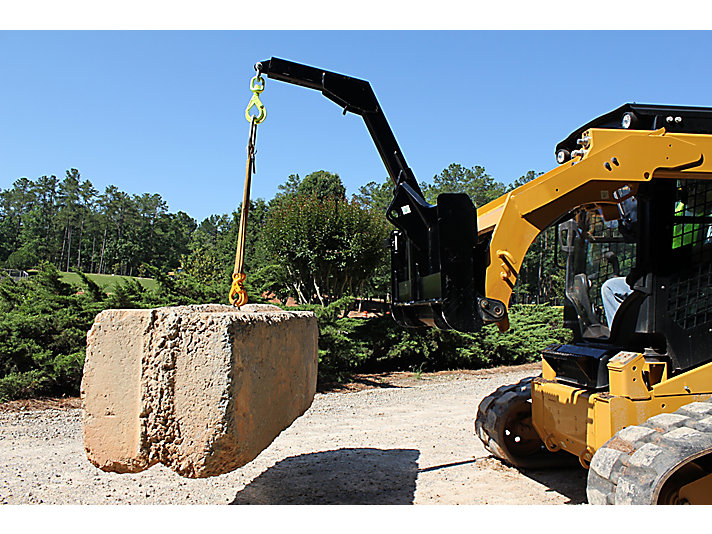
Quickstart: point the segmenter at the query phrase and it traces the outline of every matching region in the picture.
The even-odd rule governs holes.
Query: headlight
[[[621,127],[624,129],[630,129],[635,127],[637,122],[637,118],[635,114],[631,112],[626,112],[623,116],[621,122]]]
[[[556,159],[557,163],[562,164],[569,160],[571,156],[569,151],[565,149],[561,149],[557,151],[556,155]]]

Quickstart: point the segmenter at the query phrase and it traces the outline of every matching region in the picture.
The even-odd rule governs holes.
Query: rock
[[[183,476],[194,478],[224,474],[250,462],[311,405],[316,388],[317,364],[317,322],[312,312],[288,312],[271,305],[247,305],[239,309],[224,305],[202,305],[126,310],[105,310],[98,315],[87,337],[87,352],[82,383],[84,448],[90,461],[102,470],[123,473],[141,471],[159,462]]]

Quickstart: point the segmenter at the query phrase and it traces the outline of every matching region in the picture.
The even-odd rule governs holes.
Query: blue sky
[[[248,126],[243,113],[251,94],[248,86],[255,62],[275,56],[370,80],[408,162],[420,181],[427,181],[451,163],[482,166],[496,179],[507,183],[531,170],[546,171],[555,166],[554,146],[579,125],[626,102],[712,106],[709,58],[712,42],[711,32],[535,32],[467,31],[462,32],[272,31],[41,32],[1,31],[0,44],[0,188],[8,188],[18,177],[36,178],[46,173],[63,177],[66,169],[75,167],[101,191],[110,183],[129,193],[160,193],[173,211],[183,210],[199,220],[213,213],[230,213],[241,202]],[[386,172],[360,117],[342,111],[317,92],[268,79],[262,98],[268,114],[258,133],[256,169],[252,197],[271,198],[288,176],[323,169],[339,173],[350,194],[369,181],[385,179]]]

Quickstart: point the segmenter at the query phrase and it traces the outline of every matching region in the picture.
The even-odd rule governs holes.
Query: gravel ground
[[[491,458],[474,434],[474,418],[479,401],[497,387],[537,373],[533,365],[465,373],[442,373],[385,380],[373,379],[377,387],[365,390],[316,394],[312,407],[251,463],[231,473],[207,479],[185,479],[159,464],[139,474],[104,473],[91,465],[85,457],[81,439],[81,413],[79,409],[51,409],[0,413],[0,504],[458,504],[584,504],[586,473],[583,469],[520,472]]]

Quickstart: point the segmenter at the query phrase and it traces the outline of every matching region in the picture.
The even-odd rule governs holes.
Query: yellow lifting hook
[[[255,145],[257,125],[265,120],[266,114],[265,108],[259,98],[259,94],[264,90],[265,82],[261,75],[260,69],[261,65],[256,65],[257,75],[250,80],[250,87],[253,95],[245,111],[246,118],[250,124],[250,131],[247,149],[246,177],[239,225],[234,269],[232,277],[232,282],[229,294],[229,302],[238,308],[247,303],[248,297],[244,284],[246,277],[244,270],[244,261],[247,218],[249,210],[251,179],[252,175],[255,171]],[[253,107],[257,107],[259,115],[251,115],[249,110]]]
[[[258,71],[257,75],[252,78],[250,82],[250,89],[253,93],[253,95],[249,102],[245,112],[246,119],[251,122],[254,116],[257,124],[263,122],[266,117],[266,110],[259,97],[259,94],[264,90],[265,82]],[[256,107],[259,113],[255,116],[251,115],[250,111],[252,107]]]

